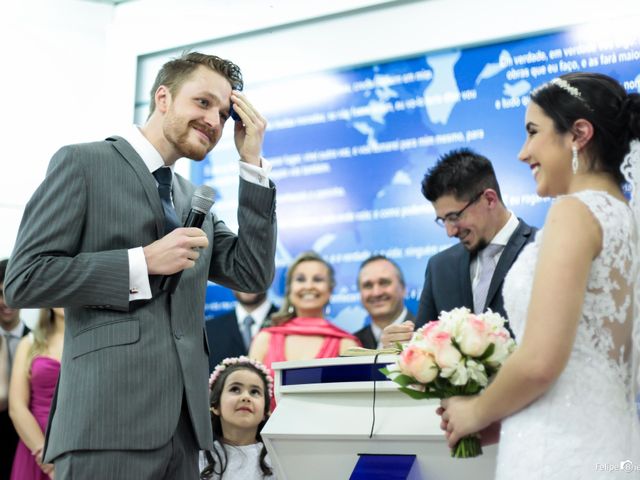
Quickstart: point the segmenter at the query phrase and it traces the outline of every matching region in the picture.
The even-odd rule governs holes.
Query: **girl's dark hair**
[[[248,370],[257,374],[261,379],[263,383],[263,392],[265,400],[264,411],[265,418],[258,424],[256,435],[256,441],[262,442],[261,431],[267,421],[270,411],[271,402],[267,380],[263,372],[250,363],[229,364],[220,374],[211,387],[210,400],[210,406],[219,410],[222,393],[227,379],[230,374],[236,371],[243,370]],[[228,460],[228,456],[225,444],[220,417],[212,411],[210,412],[214,443],[218,442],[219,448],[212,451],[205,451],[205,456],[209,464],[203,470],[200,475],[200,479],[205,480],[212,479],[214,474],[222,477],[226,469]],[[265,458],[267,454],[266,448],[263,443],[260,455],[259,466],[264,476],[272,475],[272,469],[266,462]]]
[[[619,169],[625,156],[629,152],[630,140],[640,137],[640,95],[636,93],[628,93],[620,83],[608,76],[596,73],[576,72],[560,76],[580,93],[578,97],[555,83],[546,84],[532,93],[531,98],[553,121],[556,132],[563,134],[571,131],[576,120],[584,119],[590,122],[595,132],[585,149],[588,165],[592,169],[610,173],[620,184],[625,181]]]

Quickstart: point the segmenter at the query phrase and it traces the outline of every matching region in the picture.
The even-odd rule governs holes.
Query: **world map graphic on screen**
[[[359,263],[376,252],[394,259],[404,272],[407,284],[406,304],[415,314],[429,257],[455,243],[434,221],[433,209],[420,192],[424,174],[444,152],[467,146],[488,157],[493,162],[507,207],[531,225],[542,226],[550,201],[537,197],[529,168],[518,160],[518,152],[525,138],[524,116],[531,89],[559,75],[577,70],[606,73],[617,79],[630,91],[640,91],[640,33],[618,39],[593,40],[584,27],[509,41],[432,53],[360,67],[312,74],[247,87],[247,95],[269,122],[263,154],[273,165],[271,176],[277,187],[278,247],[276,261],[277,273],[269,295],[278,303],[283,296],[286,267],[299,252],[314,249],[335,266],[337,280],[328,317],[345,330],[355,331],[367,321],[366,313],[360,305],[356,280]],[[233,145],[232,130],[228,125],[223,139],[206,161],[192,164],[191,180],[196,184],[209,184],[217,191],[216,213],[234,230],[236,223],[238,177],[237,154]],[[206,314],[210,316],[231,308],[233,299],[227,290],[212,285],[208,292]]]

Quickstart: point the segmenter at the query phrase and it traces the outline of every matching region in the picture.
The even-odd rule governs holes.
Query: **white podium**
[[[417,455],[417,465],[410,478],[426,480],[494,479],[496,446],[486,447],[482,456],[471,459],[452,459],[440,427],[440,417],[435,414],[438,401],[412,399],[398,390],[396,384],[385,379],[378,369],[394,362],[396,357],[392,355],[381,355],[374,366],[374,356],[284,362],[274,363],[277,407],[262,431],[262,436],[279,480],[349,480],[361,454],[396,455]],[[375,409],[374,404],[374,378],[375,382]]]

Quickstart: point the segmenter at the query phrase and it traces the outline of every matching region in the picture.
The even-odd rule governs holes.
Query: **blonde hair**
[[[48,353],[48,349],[49,345],[48,341],[55,328],[55,319],[56,315],[52,308],[40,309],[38,321],[32,332],[33,336],[33,341],[28,353],[28,364],[30,365],[34,358],[39,355]]]
[[[317,253],[313,251],[306,251],[297,256],[287,269],[284,298],[282,305],[278,311],[271,315],[271,321],[273,325],[280,325],[297,316],[295,309],[289,298],[290,294],[293,273],[298,265],[305,262],[313,261],[322,263],[327,267],[331,291],[335,285],[335,273],[333,267]]]

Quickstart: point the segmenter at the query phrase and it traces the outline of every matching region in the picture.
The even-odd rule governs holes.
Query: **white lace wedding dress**
[[[602,227],[603,237],[602,252],[593,260],[582,313],[570,358],[562,374],[547,392],[527,407],[502,421],[496,478],[502,480],[563,480],[612,479],[620,475],[629,480],[640,478],[640,454],[637,450],[632,425],[638,421],[632,401],[631,362],[631,332],[634,320],[633,309],[633,291],[635,272],[635,225],[630,207],[604,192],[584,191],[572,195],[586,204]],[[540,230],[535,240],[521,254],[506,278],[503,292],[506,311],[516,338],[520,338],[524,331],[537,256],[544,231]],[[631,473],[613,470],[622,467]]]

